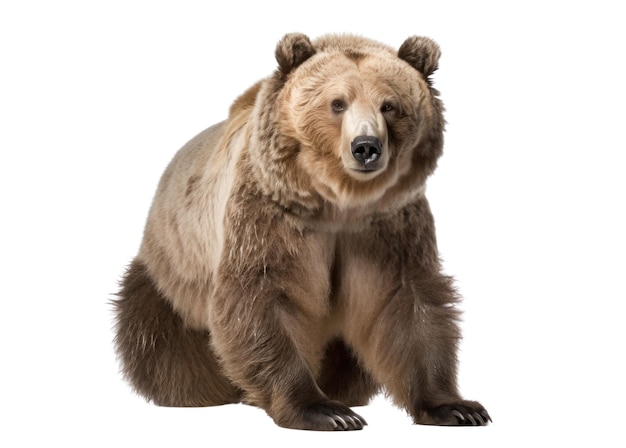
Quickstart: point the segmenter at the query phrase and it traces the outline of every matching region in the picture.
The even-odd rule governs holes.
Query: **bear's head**
[[[286,206],[319,207],[321,202],[345,209],[366,207],[371,204],[392,203],[398,197],[421,193],[427,176],[432,172],[442,151],[444,126],[443,107],[429,78],[437,68],[440,52],[436,43],[425,37],[410,37],[396,51],[385,45],[364,38],[347,35],[327,35],[312,42],[304,34],[287,34],[276,47],[277,72],[261,87],[253,113],[256,125],[253,135],[258,153],[252,154],[266,191]]]

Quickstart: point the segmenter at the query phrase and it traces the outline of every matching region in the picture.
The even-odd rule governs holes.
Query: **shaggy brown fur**
[[[275,48],[278,67],[274,75],[254,85],[232,104],[229,119],[204,131],[178,152],[163,175],[148,218],[140,251],[127,272],[117,302],[116,344],[125,375],[140,394],[160,405],[205,406],[242,401],[264,408],[279,426],[321,430],[361,429],[366,421],[347,406],[363,405],[382,389],[418,423],[446,425],[486,424],[491,418],[479,403],[462,400],[456,386],[456,352],[459,339],[457,297],[451,279],[441,274],[433,219],[424,193],[426,179],[434,170],[443,145],[443,106],[428,77],[436,70],[440,52],[436,44],[427,38],[411,37],[396,51],[380,43],[354,36],[327,35],[312,42],[302,34],[287,34]],[[370,166],[356,156],[355,142],[364,136],[377,142],[379,151]]]

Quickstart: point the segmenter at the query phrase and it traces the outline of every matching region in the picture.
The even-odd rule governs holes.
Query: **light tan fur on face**
[[[376,105],[379,101],[352,101],[347,109],[343,114],[342,123],[342,137],[339,146],[339,152],[344,169],[348,175],[357,180],[364,181],[368,181],[380,174],[386,169],[390,159],[389,148],[387,134],[387,126],[382,113],[378,109],[381,107]],[[380,166],[377,170],[368,172],[357,171],[361,166],[354,158],[351,151],[351,143],[355,138],[360,136],[371,136],[379,138],[383,145],[382,154],[378,162]]]
[[[421,137],[422,121],[427,121],[433,114],[428,99],[430,92],[416,71],[407,71],[405,62],[390,58],[387,50],[378,50],[374,53],[361,56],[355,59],[338,52],[317,55],[305,62],[286,84],[283,95],[285,129],[300,143],[299,163],[317,174],[311,181],[316,191],[341,208],[360,207],[377,202],[390,187],[397,184],[398,180],[411,165],[411,150]],[[384,143],[380,170],[365,173],[354,171],[358,166],[351,153],[350,144],[358,135],[374,135]],[[333,112],[332,103],[337,100],[345,104],[345,111],[339,115]],[[402,122],[403,129],[397,130],[400,135],[392,142],[388,137],[390,132]],[[380,110],[386,103],[394,106],[394,111],[386,114]]]

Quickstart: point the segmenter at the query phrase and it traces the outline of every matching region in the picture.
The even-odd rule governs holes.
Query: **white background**
[[[214,446],[218,443],[293,446],[385,444],[391,446],[562,446],[574,442],[624,447],[624,356],[625,152],[626,85],[624,16],[617,2],[346,1],[280,2],[178,2],[5,1],[0,6],[0,261],[1,289],[0,446],[21,446]],[[444,51],[435,82],[447,107],[446,150],[428,191],[437,222],[440,247],[447,272],[454,274],[465,298],[460,383],[465,396],[482,401],[495,420],[491,427],[454,429],[413,426],[405,414],[381,398],[359,411],[371,425],[358,433],[320,434],[279,429],[262,410],[240,405],[201,409],[163,409],[144,402],[120,378],[112,346],[111,294],[138,248],[147,211],[159,177],[175,151],[200,130],[224,118],[233,99],[253,82],[273,72],[275,43],[290,30],[315,36],[328,32],[356,32],[398,47],[409,34],[430,35]]]

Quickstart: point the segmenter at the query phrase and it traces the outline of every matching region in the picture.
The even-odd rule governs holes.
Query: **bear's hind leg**
[[[379,391],[379,387],[368,372],[363,370],[355,356],[342,340],[336,339],[327,346],[318,383],[326,395],[331,399],[343,402],[349,406],[365,406]]]
[[[208,331],[197,330],[186,327],[169,303],[159,292],[143,264],[135,259],[129,268],[123,280],[119,298],[114,303],[117,320],[115,343],[125,376],[139,394],[161,406],[209,406],[236,402],[240,401],[240,391],[223,376],[210,347],[210,335]]]

